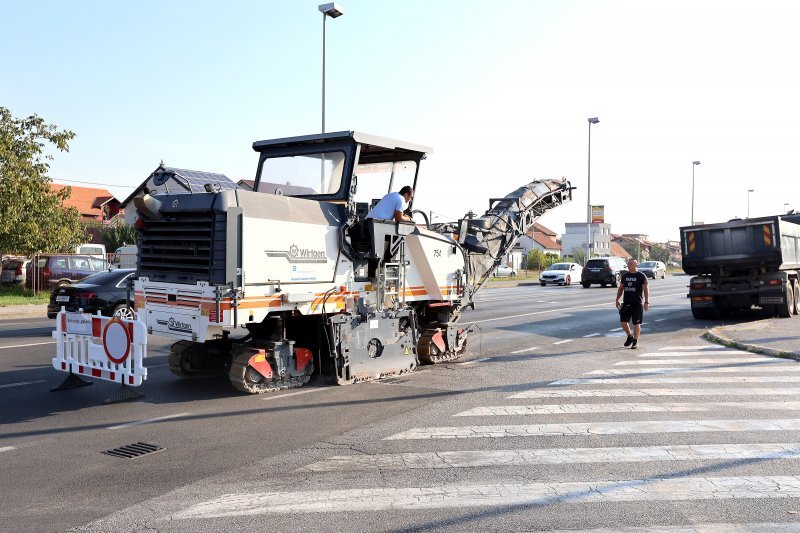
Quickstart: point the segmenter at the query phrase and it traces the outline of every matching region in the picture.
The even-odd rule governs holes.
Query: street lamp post
[[[695,167],[700,164],[700,161],[693,161],[692,164],[692,206],[691,221],[691,225],[694,225],[694,209],[695,187]]]
[[[748,192],[747,199],[747,217],[749,220],[750,216],[750,194],[754,192],[754,189],[748,189],[747,192]]]
[[[588,119],[589,126],[588,135],[588,146],[587,169],[587,231],[586,254],[584,265],[590,259],[591,230],[592,216],[590,192],[591,190],[591,182],[590,178],[591,172],[591,125],[599,123],[598,117],[593,117]]]
[[[323,15],[323,22],[322,75],[322,133],[325,133],[325,115],[326,79],[326,19],[329,17],[336,18],[344,14],[342,6],[336,3],[328,3],[317,6],[319,10]]]

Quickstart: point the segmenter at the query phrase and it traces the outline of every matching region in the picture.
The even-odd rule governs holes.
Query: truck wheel
[[[590,283],[584,282],[581,283],[581,284],[583,288],[588,289],[590,287]]]
[[[785,302],[776,305],[777,311],[777,315],[782,318],[788,318],[792,316],[794,309],[794,298],[793,283],[787,283],[785,289]]]
[[[705,308],[699,308],[692,306],[691,309],[692,314],[693,318],[700,320],[704,320],[708,318]]]
[[[772,318],[774,317],[776,313],[774,305],[762,305],[762,314],[763,318]]]

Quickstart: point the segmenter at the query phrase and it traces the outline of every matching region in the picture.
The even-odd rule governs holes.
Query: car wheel
[[[590,283],[584,282],[581,283],[581,284],[583,288],[588,289],[590,287]]]
[[[571,284],[571,278],[568,274],[565,279],[565,286],[570,286]]]
[[[134,312],[132,308],[124,303],[122,303],[115,306],[112,312],[112,316],[125,320],[135,320]]]
[[[72,284],[67,280],[61,280],[57,283],[57,287],[62,287]]]
[[[540,282],[540,285],[544,287],[545,285],[546,287],[546,282]]]
[[[617,287],[619,285],[620,281],[620,275],[618,272],[614,277],[611,283],[612,288],[613,287]]]

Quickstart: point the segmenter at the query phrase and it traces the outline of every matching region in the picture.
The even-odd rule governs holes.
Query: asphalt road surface
[[[692,320],[685,295],[688,277],[651,281],[651,303],[638,350],[623,349],[612,288],[540,287],[486,288],[462,319],[476,323],[467,355],[456,363],[426,367],[406,376],[344,387],[316,384],[271,395],[249,396],[236,393],[225,380],[179,380],[166,368],[166,343],[152,341],[144,399],[105,406],[101,401],[115,392],[115,385],[103,381],[77,390],[50,392],[65,376],[51,368],[53,320],[37,319],[0,321],[0,477],[3,489],[2,528],[11,531],[354,531],[466,531],[579,530],[621,531],[660,527],[659,531],[721,531],[725,530],[800,531],[800,416],[800,367],[796,363],[735,351],[706,343],[698,337],[709,324]],[[160,450],[131,460],[113,457],[102,452],[138,442],[159,446]]]

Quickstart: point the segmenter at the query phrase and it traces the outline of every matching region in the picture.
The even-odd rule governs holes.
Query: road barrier
[[[56,342],[56,355],[52,360],[53,367],[57,370],[72,374],[101,379],[135,387],[140,386],[147,377],[147,370],[142,363],[147,354],[147,331],[144,324],[136,320],[125,320],[115,317],[107,317],[77,312],[67,312],[62,308],[56,319],[56,329],[52,334]]]

